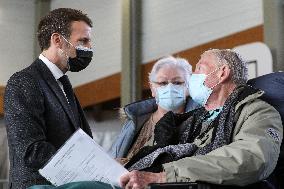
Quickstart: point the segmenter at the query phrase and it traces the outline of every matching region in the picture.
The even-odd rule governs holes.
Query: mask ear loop
[[[206,103],[208,100],[213,91],[213,90],[216,86],[220,84],[220,79],[219,82],[210,88],[205,85],[205,80],[207,79],[205,79],[203,83],[203,85],[210,89],[212,92],[210,94],[206,99],[204,104],[202,105],[205,106],[206,104]],[[210,73],[206,75],[206,78],[210,75],[220,69],[222,67],[217,67],[215,70]]]
[[[66,42],[74,48],[76,49],[74,45],[70,42],[62,35],[60,35]],[[68,71],[70,70],[70,66],[68,62],[69,60],[69,55],[68,57],[66,53],[64,53],[67,59],[67,63],[68,69],[67,67]],[[63,51],[61,48],[60,50],[63,52]]]
[[[65,53],[67,52],[63,51],[60,47],[59,50],[61,51],[61,55],[62,54],[66,57],[67,61],[67,69],[69,72],[70,69],[70,65],[68,64],[69,56]]]
[[[62,35],[60,35],[66,42],[76,49],[74,45],[70,42]]]
[[[186,94],[187,90],[186,85],[181,86],[183,87],[183,102],[185,105],[187,97]]]
[[[206,75],[206,78],[213,73],[220,69],[221,67],[222,66],[218,66],[215,70],[210,73]],[[218,85],[220,84],[220,80],[219,78],[219,82],[210,88],[212,91],[213,89],[214,88]],[[205,84],[205,80],[207,79],[205,79],[203,83],[204,86],[207,86]],[[208,88],[209,88],[209,87],[208,86]],[[208,96],[208,98],[209,98],[209,97]]]
[[[73,47],[75,46],[67,40],[63,35],[60,35],[65,41]],[[61,49],[60,49],[63,54],[64,52],[65,57],[66,55],[67,61],[69,57],[66,52],[65,52]]]

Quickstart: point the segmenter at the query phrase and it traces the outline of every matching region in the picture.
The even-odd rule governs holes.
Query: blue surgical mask
[[[189,77],[188,87],[189,93],[192,99],[197,103],[203,106],[205,105],[208,99],[212,92],[212,89],[204,85],[204,82],[207,76],[204,74],[192,74],[190,78]]]
[[[184,105],[186,101],[185,91],[185,87],[180,85],[175,85],[171,83],[170,83],[167,85],[156,88],[156,103],[164,109],[168,111],[174,111],[178,109]]]
[[[206,74],[192,74],[189,79],[188,86],[189,93],[192,99],[197,103],[203,106],[205,106],[206,103],[208,99],[213,91],[212,88],[213,88],[219,84],[218,82],[214,87],[210,88],[204,85],[205,80],[208,76],[214,72],[220,68],[218,68],[206,76]]]

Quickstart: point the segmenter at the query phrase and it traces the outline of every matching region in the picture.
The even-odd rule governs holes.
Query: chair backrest
[[[274,72],[276,73],[272,73],[255,78],[248,81],[248,84],[256,88],[258,88],[264,91],[265,93],[262,98],[262,99],[270,104],[277,109],[281,116],[282,122],[284,125],[284,72]],[[278,157],[278,162],[275,170],[274,173],[277,178],[278,182],[281,182],[281,184],[284,188],[283,177],[284,179],[284,142],[282,141],[281,149],[279,159]]]
[[[265,95],[261,98],[273,106],[278,110],[281,116],[282,120],[283,123],[284,119],[284,72],[274,72],[276,73],[272,73],[255,78],[248,81],[248,84],[256,88],[258,88],[264,91],[265,91]]]

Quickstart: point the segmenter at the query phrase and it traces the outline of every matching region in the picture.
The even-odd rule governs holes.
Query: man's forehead
[[[208,52],[204,52],[201,56],[201,58],[211,59],[215,59],[217,57],[214,55],[215,54],[209,51]]]
[[[83,21],[74,21],[73,23],[72,21],[71,28],[71,32],[74,33],[85,33],[87,34],[91,32],[91,28],[88,24]]]

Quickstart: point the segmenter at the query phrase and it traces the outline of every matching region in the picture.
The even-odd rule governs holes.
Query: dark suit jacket
[[[50,184],[38,172],[45,164],[74,132],[79,126],[72,115],[71,109],[65,96],[51,72],[41,60],[37,59],[32,65],[21,71],[14,74],[9,80],[6,88],[4,100],[4,113],[5,123],[7,127],[7,131],[10,160],[10,175],[9,177],[10,187],[14,189],[25,189],[31,185],[40,184]],[[81,121],[80,127],[89,135],[92,137],[91,131],[78,100],[76,100]]]

